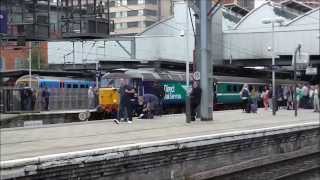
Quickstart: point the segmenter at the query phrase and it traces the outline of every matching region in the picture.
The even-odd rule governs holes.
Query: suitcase
[[[256,113],[257,113],[257,111],[258,109],[256,104],[251,104],[250,106],[251,112]]]

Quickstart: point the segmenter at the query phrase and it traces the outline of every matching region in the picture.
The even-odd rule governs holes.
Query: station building
[[[296,47],[300,44],[302,45],[301,52],[310,59],[310,64],[317,67],[320,63],[319,14],[319,8],[315,8],[293,0],[278,4],[269,1],[250,11],[236,4],[227,5],[221,8],[216,12],[211,22],[211,36],[209,40],[211,51],[211,59],[214,64],[228,64],[240,66],[271,66],[271,52],[269,51],[272,44],[272,29],[271,24],[263,24],[263,19],[268,18],[282,18],[284,21],[280,24],[276,24],[274,29],[275,37],[275,45],[276,63],[282,66],[291,66],[292,56]],[[134,60],[130,55],[131,43],[127,41],[106,41],[86,42],[84,45],[80,43],[76,43],[75,48],[76,63],[81,63],[114,60],[154,61],[161,60],[165,60],[177,62],[193,61],[194,39],[194,24],[195,20],[193,15],[189,25],[189,32],[186,34],[186,6],[184,2],[176,0],[174,4],[173,16],[164,19],[150,26],[141,33],[135,36],[135,48],[136,50]],[[72,43],[62,42],[57,42],[53,43],[49,43],[49,63],[62,63],[63,59],[71,60],[72,55],[64,56],[72,51]],[[186,55],[186,37],[188,37],[189,43],[188,58]]]
[[[265,18],[275,19],[276,18],[282,18],[284,21],[280,24],[275,24],[274,33],[275,46],[274,50],[277,57],[277,64],[290,66],[295,48],[300,44],[302,45],[301,51],[309,57],[311,64],[318,64],[320,63],[319,30],[319,8],[311,9],[300,4],[302,6],[296,8],[295,11],[290,11],[289,8],[284,8],[280,5],[274,4],[270,2],[266,2],[259,7],[251,11],[238,22],[230,29],[224,29],[224,63],[233,63],[241,65],[270,65],[271,61],[270,62],[271,53],[268,47],[272,47],[272,25],[262,23]]]

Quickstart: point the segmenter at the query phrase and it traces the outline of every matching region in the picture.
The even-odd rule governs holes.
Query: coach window
[[[233,92],[236,93],[238,89],[237,86],[238,85],[233,85]]]
[[[242,85],[237,85],[237,92],[240,92],[242,89]]]
[[[231,85],[227,85],[227,92],[231,92],[232,90],[232,86]]]
[[[73,88],[78,88],[78,85],[77,84],[73,84]]]
[[[85,88],[85,85],[80,85],[80,88]]]
[[[67,88],[71,88],[71,84],[67,84]]]

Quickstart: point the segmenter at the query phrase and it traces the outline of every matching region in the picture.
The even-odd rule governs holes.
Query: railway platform
[[[273,117],[271,112],[260,109],[257,114],[248,114],[238,110],[219,111],[213,113],[214,121],[197,121],[190,123],[185,123],[185,114],[177,114],[158,116],[153,119],[134,120],[131,124],[124,122],[116,124],[111,120],[104,120],[46,125],[35,127],[0,128],[1,136],[1,178],[6,179],[13,179],[18,177],[45,179],[73,178],[90,179],[149,179],[154,176],[158,179],[181,179],[186,176],[190,179],[206,179],[242,171],[249,168],[259,168],[253,172],[259,172],[260,167],[271,166],[273,171],[296,173],[296,169],[300,167],[301,172],[319,168],[320,154],[319,133],[320,125],[319,114],[308,110],[299,110],[299,114],[296,118],[293,111],[281,110]],[[282,174],[270,173],[264,179],[270,179],[282,176]],[[260,177],[260,173],[254,173]],[[248,175],[242,174],[243,178]]]
[[[52,124],[68,123],[81,121],[81,119],[86,119],[86,117],[80,117],[89,113],[87,112],[93,113],[97,111],[94,109],[78,109],[76,110],[56,110],[33,112],[22,112],[24,111],[18,112],[0,114],[0,128],[6,128],[23,127],[36,126],[38,127],[43,125]],[[81,114],[80,116],[78,115]]]
[[[48,155],[96,149],[99,148],[109,148],[131,144],[136,144],[157,141],[198,136],[254,130],[266,128],[282,127],[312,123],[320,123],[319,118],[319,114],[312,112],[312,110],[299,110],[299,117],[294,117],[293,111],[282,110],[278,112],[276,116],[272,116],[272,112],[261,110],[256,114],[252,114],[242,113],[241,110],[218,111],[213,113],[214,121],[196,121],[189,124],[185,122],[185,115],[181,114],[165,115],[160,117],[156,115],[155,119],[145,119],[141,120],[135,119],[132,124],[122,122],[117,125],[111,120],[106,120],[79,122],[63,124],[45,125],[37,127],[22,127],[5,129],[1,129],[1,161],[43,156]]]

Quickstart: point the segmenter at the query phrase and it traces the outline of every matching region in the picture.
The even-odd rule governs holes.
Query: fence
[[[22,112],[26,111],[35,112],[43,111],[45,106],[45,102],[43,97],[41,95],[43,91],[39,89],[32,91],[26,88],[4,88],[0,90],[0,111],[5,113]],[[88,93],[88,89],[71,89],[73,88],[67,89],[49,89],[50,94],[49,99],[49,110],[70,110],[83,109],[87,109],[89,105]]]

